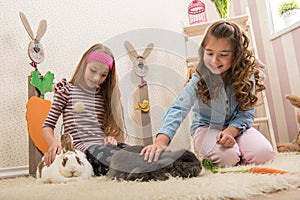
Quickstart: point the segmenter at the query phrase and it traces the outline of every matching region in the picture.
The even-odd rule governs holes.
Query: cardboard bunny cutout
[[[127,51],[129,55],[134,61],[134,68],[135,74],[141,78],[141,83],[138,85],[139,89],[140,102],[137,103],[137,106],[133,106],[135,110],[141,110],[142,132],[143,136],[142,141],[143,145],[153,144],[152,134],[151,121],[149,112],[150,110],[150,105],[148,93],[148,87],[147,83],[144,79],[144,78],[147,74],[149,69],[148,66],[145,61],[146,57],[148,57],[151,52],[152,52],[154,44],[153,43],[149,43],[142,54],[143,55],[140,55],[129,41],[125,41],[124,44],[125,48]]]
[[[45,33],[47,29],[47,20],[40,20],[38,28],[35,36],[26,17],[24,13],[19,12],[19,16],[26,31],[30,37],[30,41],[28,45],[28,56],[32,62],[30,64],[34,69],[28,77],[28,101],[26,105],[26,116],[28,133],[30,137],[29,144],[29,174],[34,175],[36,170],[37,165],[37,161],[41,158],[44,153],[46,153],[49,147],[47,143],[44,139],[42,133],[42,126],[48,114],[51,105],[51,101],[44,99],[46,92],[52,92],[52,87],[54,78],[54,74],[49,71],[43,76],[39,71],[37,65],[43,62],[45,57],[44,52],[44,48],[40,42]]]
[[[45,20],[41,20],[38,27],[37,32],[35,37],[27,19],[24,13],[20,12],[19,14],[22,22],[29,36],[30,36],[31,40],[28,46],[28,54],[29,58],[34,62],[31,64],[37,71],[37,68],[36,64],[39,64],[43,62],[44,60],[44,50],[42,44],[40,43],[41,39],[45,33],[47,29],[47,21]]]
[[[133,46],[129,41],[125,41],[124,44],[124,45],[130,56],[131,56],[135,59],[136,63],[134,63],[134,67],[136,75],[140,77],[141,77],[141,83],[138,87],[142,87],[146,85],[148,83],[144,80],[143,76],[144,78],[148,72],[149,69],[145,61],[146,57],[152,52],[154,44],[153,43],[149,43],[144,51],[142,55],[139,55]]]

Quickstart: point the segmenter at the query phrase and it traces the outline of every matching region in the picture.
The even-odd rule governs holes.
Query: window
[[[266,0],[267,6],[269,9],[269,14],[271,17],[273,24],[273,31],[272,29],[273,34],[275,34],[295,24],[295,23],[299,23],[300,25],[300,10],[296,11],[299,13],[296,13],[292,20],[286,20],[285,17],[279,16],[279,7],[282,3],[288,1],[286,0]],[[298,3],[300,6],[300,0],[296,0]]]

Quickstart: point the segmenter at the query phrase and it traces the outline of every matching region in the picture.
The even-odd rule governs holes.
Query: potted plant
[[[231,0],[211,0],[212,4],[213,2],[215,6],[220,18],[223,19],[223,18],[227,18],[229,17],[230,5]]]
[[[288,0],[279,5],[279,16],[282,17],[286,25],[289,25],[296,21],[294,20],[299,20],[300,10],[300,6],[297,0]]]

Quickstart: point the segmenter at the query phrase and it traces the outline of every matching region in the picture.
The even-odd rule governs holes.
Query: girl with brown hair
[[[64,79],[55,85],[54,89],[55,91],[53,100],[50,111],[43,125],[43,135],[46,141],[49,145],[49,149],[45,156],[46,165],[49,166],[54,160],[56,155],[61,153],[61,144],[55,138],[54,131],[57,121],[62,113],[63,119],[64,132],[68,133],[72,136],[75,149],[85,152],[94,169],[95,175],[102,175],[107,173],[110,158],[114,152],[125,146],[124,141],[125,128],[123,116],[123,111],[120,98],[120,92],[117,83],[117,77],[115,61],[111,50],[107,47],[101,44],[95,44],[84,53],[80,61],[70,82],[68,82]]]
[[[239,163],[250,164],[248,163],[259,164],[273,160],[275,153],[270,143],[259,131],[252,127],[254,119],[254,108],[258,101],[257,93],[265,89],[260,74],[260,67],[253,53],[249,47],[250,41],[246,34],[237,24],[230,22],[221,20],[214,23],[208,28],[199,48],[199,53],[200,61],[192,77],[182,91],[176,98],[172,105],[165,112],[160,130],[159,130],[154,144],[147,146],[141,151],[141,155],[144,155],[144,159],[150,162],[157,160],[162,151],[166,150],[169,143],[180,125],[192,108],[193,112],[193,119],[190,130],[195,149],[200,155],[200,159],[209,158],[215,165],[233,166]]]

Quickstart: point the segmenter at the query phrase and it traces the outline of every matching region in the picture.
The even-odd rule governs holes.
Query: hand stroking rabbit
[[[57,155],[53,163],[49,167],[45,166],[44,158],[43,156],[41,160],[38,165],[36,173],[37,181],[45,183],[61,183],[72,182],[82,180],[86,180],[94,175],[93,169],[91,165],[88,161],[85,154],[83,152],[74,149],[72,138],[69,134],[62,134],[61,139],[62,150],[61,154]]]

